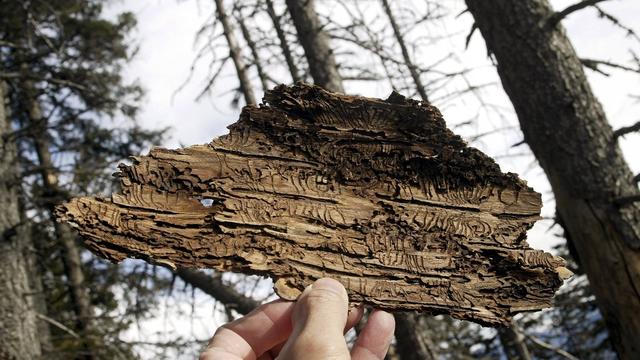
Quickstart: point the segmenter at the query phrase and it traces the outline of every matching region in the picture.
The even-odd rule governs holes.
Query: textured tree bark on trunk
[[[322,29],[318,16],[315,10],[315,0],[286,0],[286,3],[297,32],[298,38],[305,52],[305,56],[308,62],[310,72],[315,84],[333,92],[344,93],[341,76],[340,76],[334,55],[329,43],[329,39],[326,33]]]
[[[16,146],[12,137],[12,129],[6,105],[5,83],[0,80],[0,238],[0,358],[13,360],[26,359],[38,359],[41,355],[38,333],[38,326],[29,277],[28,261],[25,252],[30,251],[29,240],[22,230],[21,218],[19,212],[18,196],[20,184],[18,170]]]
[[[215,0],[217,18],[222,23],[223,30],[229,49],[229,53],[234,65],[240,84],[240,89],[243,94],[246,105],[256,105],[256,99],[249,77],[239,44],[235,35],[233,27],[225,10],[223,0]]]
[[[120,165],[123,194],[113,194],[111,200],[96,198],[78,198],[59,208],[58,216],[76,226],[93,252],[117,262],[130,255],[170,266],[203,267],[272,275],[279,296],[293,300],[312,280],[327,276],[343,282],[355,304],[363,302],[380,308],[429,311],[490,324],[504,324],[514,313],[547,307],[564,274],[564,260],[527,247],[526,230],[539,218],[540,197],[513,174],[502,174],[495,162],[450,133],[436,108],[395,94],[385,101],[326,92],[320,88],[301,84],[293,87],[280,86],[265,95],[266,106],[246,107],[230,133],[206,145],[177,150],[154,149],[149,156],[136,158],[132,166]]]
[[[292,52],[290,48],[284,32],[281,25],[280,20],[275,11],[272,0],[265,0],[267,7],[267,12],[271,19],[275,30],[286,62],[293,81],[294,83],[302,80],[302,78],[300,77],[298,69],[293,58]]]
[[[611,339],[621,359],[632,359],[640,353],[640,233],[640,203],[621,204],[617,199],[637,195],[639,190],[633,181],[633,175],[613,137],[613,133],[601,105],[592,93],[581,63],[561,25],[545,26],[546,22],[554,13],[547,0],[497,1],[467,0],[467,5],[485,39],[488,49],[496,58],[498,71],[504,87],[516,110],[525,138],[548,177],[554,192],[558,209],[578,253],[582,267],[587,274],[610,333]]]
[[[401,31],[397,23],[387,0],[381,0],[385,12],[388,18],[394,33],[397,42],[400,47],[403,58],[404,61],[414,82],[417,93],[418,93],[423,101],[428,102],[428,95],[420,77],[420,73],[418,71],[411,58]]]

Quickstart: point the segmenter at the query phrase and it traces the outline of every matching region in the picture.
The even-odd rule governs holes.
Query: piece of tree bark
[[[591,90],[581,62],[561,25],[548,28],[544,24],[554,13],[548,0],[497,1],[465,0],[497,64],[497,68],[505,90],[514,105],[525,139],[547,175],[553,190],[559,213],[578,253],[581,267],[587,275],[608,328],[613,345],[621,359],[635,359],[640,352],[640,232],[640,203],[621,203],[617,200],[639,195],[633,176],[614,137],[614,133],[601,105]]]
[[[207,144],[176,150],[155,149],[147,156],[134,158],[131,166],[121,165],[122,192],[110,198],[78,198],[58,208],[59,218],[77,228],[92,252],[116,262],[130,255],[170,266],[219,269],[270,275],[275,281],[275,290],[282,298],[293,299],[314,280],[328,275],[344,283],[353,301],[391,310],[415,310],[442,313],[487,324],[505,324],[517,312],[547,308],[566,271],[563,260],[527,246],[526,231],[539,217],[541,197],[513,174],[503,174],[494,161],[449,132],[437,108],[393,94],[386,101],[326,92],[319,87],[300,84],[292,87],[280,86],[265,94],[265,105],[245,107],[238,122],[230,126],[230,133]]]
[[[41,352],[38,334],[38,325],[29,278],[28,259],[25,253],[29,250],[30,240],[23,230],[24,226],[20,221],[18,198],[18,189],[20,185],[18,174],[17,153],[15,144],[11,136],[12,130],[5,104],[5,82],[0,80],[0,238],[0,359],[35,359],[40,358]]]

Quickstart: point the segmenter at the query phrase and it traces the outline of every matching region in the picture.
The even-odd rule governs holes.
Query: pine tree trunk
[[[284,32],[281,26],[280,20],[278,16],[276,15],[272,0],[265,0],[267,7],[267,12],[271,19],[273,24],[284,56],[292,78],[293,82],[297,82],[303,80],[300,76],[291,51]]]
[[[395,337],[396,339],[396,352],[400,360],[432,360],[437,358],[434,352],[435,348],[429,337],[422,328],[417,314],[405,313],[395,313],[396,325]]]
[[[466,0],[468,7],[484,37],[489,50],[496,58],[498,71],[504,87],[516,110],[525,138],[548,177],[554,192],[558,210],[572,239],[608,327],[612,342],[621,359],[632,359],[640,353],[640,237],[640,204],[620,200],[638,194],[638,189],[633,180],[633,175],[613,137],[613,133],[602,107],[594,95],[584,73],[582,65],[561,25],[548,26],[544,23],[554,14],[547,0],[497,1]]]
[[[215,0],[217,16],[222,25],[225,37],[228,44],[230,56],[234,64],[238,78],[240,82],[240,89],[244,96],[245,102],[248,105],[256,105],[256,99],[250,81],[246,66],[242,54],[241,49],[235,36],[234,30],[225,11],[223,0]]]
[[[29,250],[29,239],[23,231],[19,212],[18,197],[19,184],[16,147],[11,137],[12,130],[5,105],[5,83],[0,81],[0,238],[0,359],[35,359],[40,358],[41,354],[38,332],[38,324],[31,294],[32,290],[29,280],[28,262],[25,252]]]
[[[406,65],[414,82],[416,90],[424,102],[429,102],[425,87],[423,85],[418,71],[412,60],[408,50],[401,31],[397,23],[387,0],[382,0],[382,5],[392,27],[396,40],[400,47],[405,65]]]
[[[516,325],[512,322],[510,326],[498,328],[498,333],[503,349],[509,360],[531,360],[531,356],[527,346],[524,340],[524,336],[520,332]]]
[[[287,0],[286,3],[297,31],[298,38],[304,49],[310,72],[315,84],[320,86],[330,91],[344,93],[341,76],[340,76],[334,55],[329,43],[329,39],[326,33],[322,30],[318,16],[315,10],[315,4],[314,0]]]
[[[76,237],[68,225],[57,222],[54,215],[55,206],[63,200],[62,191],[59,185],[58,173],[52,160],[49,145],[49,135],[46,121],[43,117],[41,109],[35,95],[33,86],[30,81],[22,81],[22,88],[24,103],[27,108],[29,125],[33,128],[30,134],[38,160],[43,189],[49,198],[46,206],[54,226],[55,235],[61,246],[63,261],[70,295],[76,317],[76,329],[84,335],[83,341],[86,352],[81,358],[86,359],[92,359],[91,350],[95,335],[93,327],[93,320],[94,314],[82,267],[81,252],[80,248],[76,241]]]

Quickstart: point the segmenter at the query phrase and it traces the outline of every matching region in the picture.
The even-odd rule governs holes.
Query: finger
[[[349,358],[348,349],[343,334],[347,320],[348,300],[346,291],[340,283],[334,280],[325,278],[318,280],[305,290],[296,303],[292,314],[293,326],[292,334],[281,352],[280,358],[285,359],[345,359]]]
[[[351,354],[353,360],[380,360],[384,359],[388,350],[395,328],[395,321],[392,315],[384,311],[376,310],[370,315],[368,320],[352,349]]]
[[[278,300],[261,306],[247,315],[233,322],[226,324],[219,328],[200,358],[204,360],[219,359],[221,354],[231,358],[254,360],[271,348],[286,339],[292,331],[291,316],[294,303]]]
[[[343,334],[347,332],[357,324],[359,323],[363,316],[364,312],[364,308],[363,306],[359,306],[354,308],[349,308],[348,315],[345,327],[343,331]]]
[[[364,306],[359,306],[357,307],[349,309],[347,321],[346,325],[343,331],[343,335],[345,333],[355,326],[362,318],[364,311]],[[280,353],[286,342],[282,342],[271,349],[266,353],[271,356],[274,360]],[[257,360],[263,360],[261,357]],[[264,359],[270,359],[269,357]]]

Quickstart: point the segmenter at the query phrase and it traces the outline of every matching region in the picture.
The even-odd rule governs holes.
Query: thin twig
[[[40,313],[36,313],[36,317],[47,322],[60,329],[64,331],[75,338],[80,338],[80,336],[75,332],[61,323],[47,316]]]
[[[600,69],[600,65],[601,65],[617,69],[636,73],[640,73],[640,68],[634,68],[624,65],[607,61],[585,58],[581,58],[580,60],[583,66],[584,66],[605,76],[609,76],[610,74]]]

